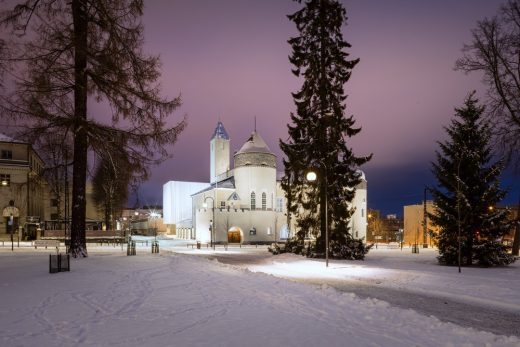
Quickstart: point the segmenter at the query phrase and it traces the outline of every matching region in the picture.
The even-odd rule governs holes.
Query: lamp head
[[[314,171],[308,171],[306,175],[306,179],[311,182],[313,182],[317,180],[317,173]]]

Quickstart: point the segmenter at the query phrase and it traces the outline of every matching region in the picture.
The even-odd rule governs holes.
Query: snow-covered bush
[[[508,247],[496,241],[487,241],[476,245],[473,248],[473,259],[476,264],[480,266],[493,266],[508,265],[512,263],[516,260],[514,256],[508,252]]]

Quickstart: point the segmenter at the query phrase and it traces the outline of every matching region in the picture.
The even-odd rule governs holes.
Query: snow
[[[187,249],[186,244],[161,240],[161,254],[150,254],[150,247],[138,247],[137,256],[127,257],[120,247],[89,247],[89,258],[71,260],[71,272],[48,274],[48,251],[21,247],[13,252],[7,247],[0,247],[0,346],[305,346],[520,346],[520,338],[500,336],[443,322],[433,317],[394,307],[378,299],[363,299],[351,293],[341,292],[327,285],[314,285],[283,279],[311,277],[318,282],[325,278],[348,281],[374,281],[393,288],[411,287],[418,291],[440,292],[493,305],[510,302],[514,311],[520,304],[519,296],[513,290],[520,288],[518,263],[508,268],[490,269],[463,269],[462,275],[456,272],[456,268],[438,266],[433,263],[431,251],[422,250],[417,256],[396,250],[379,249],[369,253],[365,262],[332,261],[329,269],[325,269],[323,262],[292,255],[265,256],[265,247],[217,249],[216,254],[245,260],[239,265],[224,264],[200,256],[211,256],[215,254],[211,249]]]

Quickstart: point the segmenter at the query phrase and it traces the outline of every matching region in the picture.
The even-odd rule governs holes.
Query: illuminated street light
[[[325,202],[324,200],[325,206],[325,241],[326,261],[326,267],[328,267],[329,259],[329,252],[328,229],[328,195],[327,188],[328,184],[327,180],[326,167],[323,163],[319,162],[322,166],[325,172],[323,175],[325,191],[324,193],[325,197]],[[318,176],[316,172],[312,170],[309,170],[306,175],[306,179],[311,182],[313,182],[317,180]]]
[[[215,233],[215,201],[213,197],[209,196],[207,197],[205,197],[203,205],[204,209],[208,207],[207,202],[206,204],[207,199],[211,199],[212,201],[213,208],[212,209],[212,219],[210,227],[210,243],[214,250],[215,250],[215,246],[214,237],[213,233]]]

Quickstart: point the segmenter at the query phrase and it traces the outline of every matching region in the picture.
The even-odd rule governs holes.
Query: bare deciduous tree
[[[168,99],[161,97],[157,80],[160,76],[158,57],[144,54],[142,50],[143,40],[143,25],[138,21],[143,12],[143,0],[25,0],[19,2],[14,8],[1,14],[0,23],[11,29],[9,61],[14,67],[11,74],[16,84],[16,91],[3,96],[4,115],[26,121],[32,127],[28,134],[37,137],[56,131],[72,133],[73,143],[72,214],[70,251],[73,257],[87,256],[85,237],[85,188],[87,176],[87,161],[89,148],[101,156],[108,151],[114,153],[124,150],[131,165],[142,168],[138,172],[146,177],[148,165],[157,163],[168,156],[165,146],[174,143],[186,124],[185,118],[176,124],[168,123],[168,118],[180,104],[180,98]],[[86,103],[90,99],[106,106],[106,113],[90,114]],[[111,139],[119,139],[122,141],[106,141]]]
[[[472,32],[473,39],[471,43],[464,45],[463,50],[463,57],[457,60],[456,69],[461,70],[467,73],[474,72],[480,72],[484,74],[484,81],[488,88],[488,115],[495,125],[494,133],[511,164],[520,170],[520,0],[510,0],[501,7],[498,15],[478,22],[476,27]],[[520,246],[520,200],[519,202],[517,226],[513,246],[513,254],[518,255]]]

